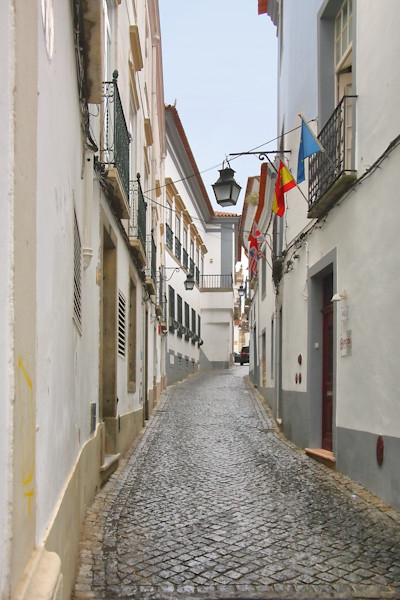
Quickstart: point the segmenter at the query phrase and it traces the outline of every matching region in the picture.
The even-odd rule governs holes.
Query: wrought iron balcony
[[[157,275],[156,266],[157,263],[156,258],[156,245],[153,238],[153,234],[148,234],[146,242],[146,256],[147,262],[145,271],[146,285],[148,291],[150,295],[156,295],[156,290]]]
[[[146,217],[147,203],[145,202],[140,182],[140,174],[138,173],[136,182],[131,182],[129,198],[130,218],[129,237],[131,246],[139,263],[143,267],[145,267],[147,263],[146,258]]]
[[[161,267],[157,275],[156,305],[156,316],[160,318],[162,325],[166,323],[166,305],[165,282],[165,278],[162,273]],[[165,327],[166,330],[166,324]]]
[[[205,289],[222,289],[224,290],[233,288],[233,278],[232,274],[220,274],[216,275],[200,275],[200,288],[204,290]]]
[[[181,243],[177,237],[175,235],[175,256],[180,262],[181,260],[181,255],[182,247]]]
[[[166,244],[168,248],[172,251],[173,251],[173,243],[174,237],[173,232],[167,222],[166,225]]]
[[[330,209],[353,184],[358,176],[354,167],[353,149],[354,145],[353,140],[354,135],[352,119],[353,115],[353,106],[356,96],[344,96],[319,134],[318,138],[326,152],[319,152],[310,157],[309,162],[309,207],[308,218],[322,218]]]
[[[183,267],[187,269],[189,264],[189,259],[187,251],[183,248],[182,252],[183,254],[183,263],[182,261]]]
[[[117,207],[120,218],[129,218],[128,200],[129,198],[129,153],[130,135],[127,127],[122,105],[117,83],[118,71],[114,71],[113,76],[113,81],[109,82],[104,82],[102,88],[102,94],[104,105],[104,110],[103,115],[104,121],[102,141],[102,155],[101,160],[107,169],[108,178],[112,184],[114,189],[117,201]]]

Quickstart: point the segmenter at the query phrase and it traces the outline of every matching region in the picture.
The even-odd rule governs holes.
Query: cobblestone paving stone
[[[248,368],[236,366],[228,370],[199,373],[165,391],[154,415],[118,470],[100,491],[86,514],[82,536],[79,573],[73,595],[73,600],[166,599],[202,598],[206,599],[349,598],[400,598],[400,515],[354,482],[314,461],[281,436],[267,405],[247,379]]]

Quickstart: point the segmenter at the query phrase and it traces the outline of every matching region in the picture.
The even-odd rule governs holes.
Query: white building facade
[[[0,9],[3,24],[2,51],[3,86],[0,97],[3,130],[1,159],[2,213],[0,306],[2,310],[0,366],[3,406],[1,441],[3,461],[0,470],[0,598],[70,598],[77,565],[82,516],[96,491],[116,467],[120,456],[139,433],[165,385],[163,337],[151,316],[156,294],[158,231],[152,226],[160,217],[157,199],[164,178],[165,138],[160,32],[157,2],[72,1],[29,3],[18,1]]]
[[[400,47],[395,25],[400,15],[400,7],[395,0],[389,0],[381,12],[371,1],[311,0],[305,5],[294,0],[270,0],[266,9],[276,25],[279,51],[278,104],[277,128],[282,159],[296,179],[300,136],[301,114],[326,151],[317,153],[305,160],[306,181],[285,194],[286,209],[283,217],[270,216],[276,175],[271,167],[268,171],[264,210],[258,217],[260,229],[267,237],[265,265],[260,266],[250,313],[251,346],[254,363],[250,364],[253,379],[270,403],[286,435],[310,454],[349,476],[395,507],[400,508],[400,477],[396,459],[400,449],[400,429],[399,384],[396,377],[399,314],[397,299],[400,291],[397,231],[400,209],[397,197],[396,175],[400,159],[400,114],[398,110],[399,83],[396,60]]]
[[[165,170],[166,179],[165,218],[165,258],[166,296],[168,320],[166,355],[166,371],[168,385],[199,369],[226,368],[232,363],[233,343],[234,272],[238,254],[238,230],[239,216],[231,213],[214,212],[194,158],[177,110],[175,106],[166,106],[167,155]],[[194,277],[194,288],[190,291],[185,290],[184,283],[189,273]]]

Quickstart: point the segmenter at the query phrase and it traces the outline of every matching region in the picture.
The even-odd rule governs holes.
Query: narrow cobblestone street
[[[98,494],[87,513],[82,533],[81,562],[73,600],[131,598],[171,599],[200,598],[400,598],[400,515],[347,478],[315,462],[281,436],[265,403],[248,381],[248,367],[235,366],[230,369],[197,374],[165,391],[155,414],[149,421],[142,436],[118,470]]]

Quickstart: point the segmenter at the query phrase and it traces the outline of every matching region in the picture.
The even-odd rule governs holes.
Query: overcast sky
[[[276,137],[277,44],[276,29],[268,15],[258,15],[258,4],[256,0],[159,0],[161,27],[165,98],[166,105],[175,103],[193,153],[211,201],[216,210],[223,210],[216,204],[211,184],[217,180],[223,162],[229,153],[246,152],[264,144],[263,149],[275,149],[276,142],[264,145]],[[236,171],[235,178],[242,188],[238,204],[227,211],[241,213],[248,176],[259,175],[261,162],[257,157],[246,157],[230,160],[231,167]]]

